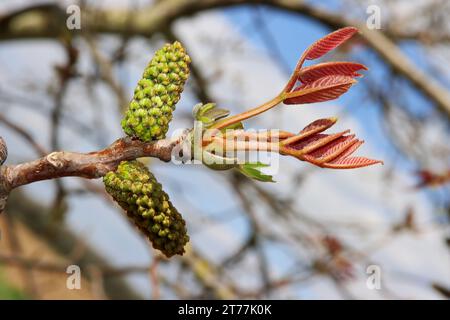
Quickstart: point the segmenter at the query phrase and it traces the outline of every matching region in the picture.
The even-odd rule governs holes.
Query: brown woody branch
[[[87,153],[82,153],[62,151],[53,152],[41,158],[20,164],[0,166],[0,212],[2,212],[6,204],[7,198],[11,190],[20,186],[43,180],[72,176],[80,177],[90,179],[95,179],[104,176],[107,172],[115,170],[121,161],[132,160],[142,157],[154,157],[166,162],[170,162],[173,148],[182,143],[186,137],[187,132],[174,139],[165,139],[152,142],[144,142],[128,137],[120,138],[103,150]]]

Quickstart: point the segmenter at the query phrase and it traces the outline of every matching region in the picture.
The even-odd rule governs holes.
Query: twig
[[[4,166],[0,166],[0,208],[4,208],[7,196],[12,189],[38,181],[70,176],[75,176],[90,179],[100,178],[110,171],[115,170],[121,161],[132,160],[142,157],[154,157],[166,162],[171,161],[172,149],[179,144],[186,138],[187,132],[185,133],[174,139],[165,139],[152,142],[144,142],[127,137],[119,139],[105,149],[98,151],[87,153],[65,152],[67,151],[53,152],[39,159],[21,164]]]

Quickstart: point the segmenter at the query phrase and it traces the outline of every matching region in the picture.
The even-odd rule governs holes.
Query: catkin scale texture
[[[107,191],[114,199],[126,212],[128,216],[141,231],[149,238],[154,248],[159,250],[168,257],[178,254],[182,255],[184,252],[184,246],[190,240],[187,234],[186,225],[181,215],[171,203],[167,194],[163,191],[161,186],[151,172],[140,161],[122,161],[115,172],[110,172],[106,174],[103,180]]]
[[[184,48],[178,41],[172,44],[167,44],[157,51],[154,56],[145,69],[143,75],[134,91],[134,96],[124,117],[121,123],[123,129],[126,134],[130,136],[136,137],[143,141],[148,141],[164,139],[169,127],[169,123],[172,119],[172,114],[184,88],[184,85],[189,75],[189,65],[191,61]]]

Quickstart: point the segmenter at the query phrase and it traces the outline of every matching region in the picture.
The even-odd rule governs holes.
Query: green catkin
[[[165,138],[176,104],[179,100],[189,73],[189,67],[190,59],[181,43],[176,41],[172,44],[167,44],[157,51],[152,59],[144,71],[143,75],[134,91],[134,97],[130,103],[129,107],[121,123],[123,129],[126,134],[130,136],[136,137],[143,141],[159,140]]]
[[[153,247],[161,251],[168,257],[178,254],[182,255],[184,252],[184,246],[189,240],[187,233],[186,225],[181,215],[171,203],[167,194],[162,190],[162,186],[144,164],[136,160],[132,161],[122,161],[115,172],[108,172],[103,179],[107,191],[114,199],[126,212],[128,216],[134,223],[149,239],[152,243]]]

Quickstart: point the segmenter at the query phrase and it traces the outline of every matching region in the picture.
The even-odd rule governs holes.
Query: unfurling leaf
[[[330,117],[332,118],[327,118],[319,119],[314,121],[308,125],[303,129],[302,129],[300,133],[304,134],[305,133],[311,133],[321,132],[329,128],[335,124],[338,118],[334,117]]]
[[[304,104],[309,103],[322,102],[336,99],[349,90],[349,89],[356,81],[351,76],[332,75],[320,78],[312,82],[300,85],[291,92],[286,94],[286,98],[283,102],[286,104]]]
[[[326,145],[337,139],[347,133],[348,133],[348,130],[334,134],[316,134],[303,140],[296,142],[298,143],[287,145],[288,148],[296,150],[293,154],[298,156],[310,153],[320,148],[321,147]]]
[[[356,71],[363,70],[368,70],[363,64],[350,62],[325,62],[301,69],[298,76],[298,80],[304,83],[310,83],[320,78],[333,75],[339,75],[353,77],[358,77],[363,76]]]
[[[320,167],[339,169],[349,169],[369,166],[378,163],[382,163],[382,161],[369,159],[362,157],[348,157],[352,154],[365,142],[355,138],[355,135],[347,135],[349,130],[344,131],[334,134],[327,134],[321,133],[337,121],[330,122],[326,125],[319,125],[326,123],[328,119],[321,119],[315,121],[304,128],[298,135],[289,137],[280,142],[280,154],[289,155],[297,158],[300,160],[307,161]],[[314,130],[319,127],[321,130]]]
[[[347,158],[336,160],[329,163],[326,163],[322,165],[322,166],[326,168],[341,169],[351,169],[364,167],[380,163],[382,164],[383,162],[379,160],[375,160],[363,157],[347,157]]]
[[[295,84],[297,80],[302,69],[303,63],[307,60],[312,60],[317,59],[334,49],[345,42],[358,32],[357,28],[351,27],[346,27],[331,33],[320,39],[313,44],[306,50],[304,52],[300,58],[290,78],[283,91],[286,93],[291,91]]]
[[[332,118],[327,118],[315,120],[315,121],[311,123],[303,129],[302,129],[298,135],[293,135],[287,138],[282,141],[281,142],[282,145],[290,145],[296,142],[304,139],[315,134],[322,132],[329,128],[335,124],[337,120],[338,119],[334,117]]]
[[[334,159],[332,160],[337,161],[348,157],[352,154],[364,143],[364,140],[358,140],[357,138],[356,142],[346,149]]]
[[[321,57],[327,53],[331,51],[351,38],[354,34],[358,32],[358,29],[351,27],[347,27],[335,31],[318,40],[307,49],[303,55],[305,60],[312,60],[317,59]]]
[[[275,182],[272,176],[270,175],[265,174],[260,171],[260,168],[268,167],[269,165],[259,162],[255,163],[248,163],[241,165],[239,165],[238,169],[241,173],[250,178],[258,181],[265,182]]]
[[[201,121],[206,127],[208,127],[218,120],[228,116],[230,112],[229,110],[217,108],[215,103],[210,103],[204,104],[200,103],[195,105],[193,109],[192,113],[194,117],[197,121]]]
[[[309,154],[304,156],[305,160],[314,163],[323,163],[328,162],[335,159],[348,149],[355,144],[359,142],[359,139],[354,139],[355,135],[350,135],[346,136],[343,136],[339,138]]]

